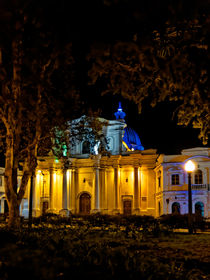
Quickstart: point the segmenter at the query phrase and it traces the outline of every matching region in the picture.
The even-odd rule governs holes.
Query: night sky
[[[80,55],[85,57],[86,50],[90,42],[98,41],[105,42],[114,42],[121,39],[128,40],[132,37],[135,32],[141,30],[142,37],[147,37],[147,33],[155,27],[160,27],[169,17],[171,21],[186,18],[199,10],[199,3],[206,1],[158,1],[117,1],[103,1],[108,5],[102,6],[100,1],[95,2],[91,2],[95,9],[91,8],[91,4],[84,2],[83,10],[76,22],[80,27],[76,36],[77,45],[77,51]],[[155,108],[151,107],[148,102],[144,102],[142,113],[138,113],[137,105],[132,103],[118,95],[111,95],[99,96],[102,91],[101,87],[91,88],[86,87],[88,66],[83,64],[83,60],[79,60],[78,66],[81,71],[81,92],[94,110],[101,109],[100,116],[109,119],[115,119],[114,112],[117,111],[119,101],[121,101],[123,109],[126,114],[126,123],[138,133],[145,149],[155,148],[158,153],[173,154],[180,153],[182,149],[197,147],[202,147],[202,141],[198,139],[199,130],[188,127],[177,126],[176,117],[173,118],[173,113],[176,108],[176,104],[166,102],[158,104]],[[79,18],[84,19],[85,25],[79,25]],[[174,6],[174,11],[167,4]],[[109,5],[110,2],[115,3],[113,6]]]
[[[146,101],[144,104],[141,114],[138,113],[138,109],[136,104],[132,103],[118,95],[112,96],[104,96],[98,99],[98,102],[95,102],[95,106],[97,103],[102,109],[100,116],[111,120],[115,119],[114,112],[118,111],[117,110],[119,101],[121,102],[123,110],[126,114],[125,120],[127,125],[135,130],[138,134],[143,145],[145,149],[151,149],[149,148],[157,149],[157,153],[171,154],[175,154],[180,153],[182,149],[198,147],[204,147],[201,140],[199,138],[198,140],[199,130],[191,127],[178,126],[176,122],[176,117],[173,117],[173,112],[175,108],[175,104],[163,103],[159,103],[156,107],[152,108]]]
[[[87,86],[88,79],[87,75],[88,69],[88,65],[85,59],[91,44],[96,41],[101,42],[115,42],[119,40],[130,40],[137,31],[141,30],[142,37],[147,37],[147,33],[154,29],[154,27],[160,27],[169,17],[172,21],[178,18],[186,18],[192,13],[196,11],[196,5],[203,1],[169,1],[165,0],[161,1],[153,0],[155,1],[131,1],[105,0],[78,1],[54,0],[50,1],[37,1],[37,5],[41,4],[46,6],[44,18],[57,34],[57,43],[65,41],[72,40],[74,44],[74,50],[77,57],[77,67],[80,74],[78,80],[82,96],[88,101],[87,103],[92,106],[94,110],[101,109],[100,116],[109,119],[115,119],[114,112],[117,111],[119,101],[121,101],[123,109],[126,114],[126,123],[138,133],[145,149],[155,148],[158,153],[173,154],[180,153],[183,148],[203,147],[202,143],[198,138],[199,130],[188,127],[188,128],[177,126],[175,117],[172,121],[172,114],[176,107],[174,104],[162,103],[153,108],[146,102],[144,103],[142,113],[138,114],[137,105],[132,103],[118,95],[108,95],[101,97],[100,94],[103,91],[99,88],[92,88]],[[169,2],[175,6],[174,12],[168,5]],[[83,114],[83,108],[80,113],[78,110],[76,117]]]

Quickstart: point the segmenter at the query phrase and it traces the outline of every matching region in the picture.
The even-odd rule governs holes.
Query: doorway
[[[48,201],[43,201],[42,206],[42,213],[43,215],[46,214],[47,211],[49,206]]]
[[[80,214],[85,214],[83,215],[90,214],[91,206],[91,198],[89,194],[87,193],[83,193],[80,197],[79,206],[79,210]]]
[[[123,203],[123,214],[126,215],[131,215],[132,214],[131,205],[132,205],[131,200],[124,200]]]

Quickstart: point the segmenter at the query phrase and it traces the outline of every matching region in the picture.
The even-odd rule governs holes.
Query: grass
[[[96,279],[137,279],[154,280],[158,279],[171,280],[183,280],[210,279],[209,271],[210,257],[210,235],[201,233],[190,235],[186,233],[177,233],[160,229],[157,231],[153,226],[145,228],[124,223],[123,225],[117,222],[106,223],[89,221],[80,218],[67,223],[63,220],[55,218],[54,219],[36,222],[29,231],[26,224],[20,230],[11,232],[7,230],[5,224],[1,224],[0,231],[0,280],[15,279],[21,277],[21,279],[40,280],[74,279],[81,277]]]

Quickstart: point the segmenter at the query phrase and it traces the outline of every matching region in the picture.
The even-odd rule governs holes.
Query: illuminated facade
[[[190,149],[182,150],[181,155],[160,155],[157,160],[157,165],[155,169],[156,175],[156,216],[173,213],[188,214],[188,175],[184,169],[184,165],[188,160],[192,160],[195,165],[195,170],[192,174],[192,212],[206,217],[210,217],[210,148],[194,148]]]
[[[44,213],[50,212],[68,216],[70,212],[76,214],[89,214],[99,212],[103,214],[130,214],[151,215],[157,217],[163,214],[178,213],[184,214],[188,211],[187,182],[187,175],[183,168],[184,163],[191,158],[197,165],[193,177],[192,187],[193,211],[210,218],[210,148],[198,148],[183,150],[181,155],[158,155],[154,149],[144,150],[138,135],[134,130],[126,126],[124,119],[125,115],[120,105],[115,115],[116,119],[108,121],[103,119],[99,119],[107,125],[103,127],[103,133],[106,138],[110,155],[103,156],[98,153],[97,144],[94,148],[94,154],[90,154],[90,148],[86,140],[79,142],[72,147],[72,156],[69,160],[69,165],[64,167],[61,159],[57,161],[53,155],[38,160],[38,165],[33,183],[33,215],[38,216]],[[0,167],[0,213],[6,212],[7,208],[5,200],[3,176],[4,169]],[[29,194],[30,181],[20,208],[21,215],[28,217]]]

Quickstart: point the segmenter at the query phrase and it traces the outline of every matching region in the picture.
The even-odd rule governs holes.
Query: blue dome
[[[126,144],[129,149],[132,150],[144,150],[144,148],[141,143],[140,139],[137,133],[131,128],[127,127],[124,129],[124,133],[123,140]]]

